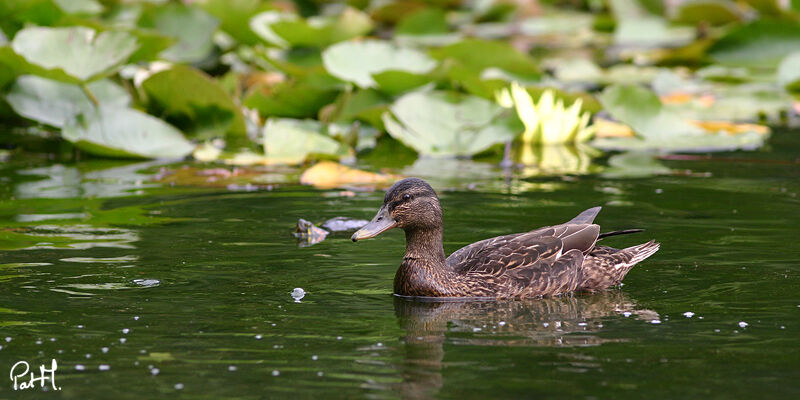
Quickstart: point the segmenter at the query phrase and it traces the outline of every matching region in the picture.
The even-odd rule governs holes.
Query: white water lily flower
[[[537,104],[533,100],[527,90],[518,83],[514,81],[510,87],[496,93],[496,102],[506,108],[515,107],[517,113],[525,128],[522,138],[523,143],[533,143],[552,144],[587,141],[593,136],[594,127],[589,125],[590,113],[581,111],[583,101],[579,98],[567,108],[562,100],[556,101],[554,92],[549,89],[544,91]]]

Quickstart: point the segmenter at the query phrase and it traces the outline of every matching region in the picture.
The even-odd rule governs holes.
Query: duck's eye
[[[411,197],[411,195],[409,194],[405,194],[402,196],[403,200],[407,200],[406,201],[410,199]]]

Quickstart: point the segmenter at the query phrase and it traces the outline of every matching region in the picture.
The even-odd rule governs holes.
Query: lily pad
[[[57,127],[62,127],[79,114],[92,112],[95,106],[80,87],[76,85],[64,83],[30,75],[19,76],[11,87],[6,99],[17,114],[41,123]],[[127,107],[131,100],[129,95],[123,88],[108,80],[101,80],[88,83],[87,88],[97,99],[101,104],[118,107]]]
[[[179,65],[174,65],[168,69],[154,74],[143,82],[142,86],[152,102],[151,107],[155,109],[153,113],[157,115],[163,115],[165,119],[182,128],[188,133],[199,138],[204,139],[226,133],[236,136],[241,136],[245,134],[245,123],[241,111],[228,94],[217,81],[200,71],[191,67]]]
[[[194,145],[183,137],[179,131],[161,120],[133,109],[108,106],[102,106],[97,110],[80,116],[66,125],[61,135],[67,140],[74,143],[79,148],[89,153],[101,156],[129,158],[178,158],[186,156],[194,150]]]
[[[92,29],[81,26],[64,28],[29,27],[17,33],[11,44],[12,49],[28,62],[48,70],[61,70],[69,77],[76,81],[86,82],[113,73],[138,47],[136,39],[133,35],[123,32],[108,31],[99,33]]]
[[[332,46],[325,50],[322,55],[324,66],[330,74],[346,81],[353,82],[363,88],[376,87],[377,83],[373,78],[374,74],[390,70],[403,71],[414,74],[425,74],[431,71],[436,65],[436,61],[425,54],[414,49],[397,46],[385,41],[375,40],[368,40],[357,42],[343,42]]]
[[[329,161],[322,161],[303,172],[300,178],[300,182],[304,184],[326,189],[338,187],[367,186],[372,186],[387,187],[400,177],[396,175],[374,173],[353,168]]]
[[[691,0],[680,4],[677,8],[677,13],[673,20],[674,22],[693,25],[704,23],[716,26],[740,21],[742,18],[737,11],[733,2],[718,0]]]
[[[498,69],[512,75],[518,80],[538,80],[540,76],[539,68],[532,58],[512,47],[510,43],[477,39],[467,39],[454,44],[431,51],[432,55],[441,61],[448,59],[455,61],[472,72],[481,75],[485,73],[487,69]]]
[[[791,93],[800,94],[800,52],[796,52],[787,56],[781,63],[778,69],[777,75],[778,83]]]
[[[251,30],[264,40],[279,47],[308,46],[324,47],[331,44],[361,36],[372,30],[373,24],[368,15],[352,7],[346,7],[343,12],[335,16],[320,16],[304,19],[293,13],[269,11],[257,15],[250,20]]]
[[[164,35],[178,39],[176,43],[162,52],[161,56],[170,61],[184,63],[196,63],[205,59],[211,52],[213,48],[212,37],[219,25],[218,20],[199,8],[181,4],[172,3],[155,9],[152,15],[146,15],[142,25],[151,27]]]
[[[315,154],[336,157],[342,157],[348,154],[347,147],[333,139],[327,134],[325,125],[315,120],[302,120],[283,118],[270,118],[264,126],[264,147],[266,156],[272,161],[289,164],[295,164],[305,161],[309,155]]]
[[[800,25],[795,22],[771,21],[760,20],[735,28],[709,48],[709,56],[718,63],[734,66],[770,68],[775,68],[786,55],[800,48]]]
[[[469,156],[483,151],[496,144],[511,140],[522,130],[521,124],[501,107],[480,97],[460,94],[455,92],[433,91],[431,92],[411,92],[398,99],[390,108],[391,112],[383,114],[383,121],[389,134],[406,145],[425,155],[458,156]]]
[[[271,87],[267,85],[256,85],[249,90],[242,103],[246,107],[256,109],[264,117],[280,117],[303,118],[315,117],[322,107],[334,101],[337,95],[336,91],[325,88],[321,88],[303,81],[290,81],[280,83]]]

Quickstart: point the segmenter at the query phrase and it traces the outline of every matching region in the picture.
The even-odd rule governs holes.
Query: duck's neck
[[[406,240],[406,247],[405,258],[423,261],[432,266],[444,266],[445,262],[445,256],[443,248],[443,232],[441,226],[437,228],[405,230]]]

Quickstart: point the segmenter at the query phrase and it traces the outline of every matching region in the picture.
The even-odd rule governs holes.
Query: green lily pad
[[[142,83],[142,87],[150,99],[154,115],[163,115],[166,119],[193,136],[204,139],[225,134],[240,136],[245,134],[245,123],[242,113],[232,99],[219,83],[204,73],[191,67],[174,64],[171,68],[154,74]]]
[[[269,87],[265,85],[256,85],[249,90],[243,101],[243,106],[258,110],[262,117],[280,117],[303,118],[316,117],[321,108],[334,101],[337,95],[337,91],[325,88],[320,88],[302,81],[291,81],[281,83],[273,87]]]
[[[654,154],[642,152],[628,152],[620,154],[615,154],[608,159],[609,168],[603,171],[602,176],[613,179],[624,178],[642,178],[657,175],[671,174],[671,170],[667,167],[661,164]]]
[[[48,70],[61,70],[69,77],[77,81],[85,82],[113,73],[137,48],[137,42],[135,37],[125,32],[108,31],[99,33],[92,29],[84,27],[54,28],[35,27],[30,27],[18,32],[10,45],[16,53],[21,56],[29,63]]]
[[[266,156],[271,162],[294,164],[303,162],[311,155],[323,155],[335,157],[343,157],[349,153],[348,148],[335,140],[327,132],[327,126],[315,120],[304,120],[281,118],[270,118],[266,123],[263,130],[264,138],[264,148]]]
[[[628,125],[638,134],[648,140],[655,140],[668,139],[675,136],[696,135],[706,135],[701,129],[688,123],[684,119],[663,107],[658,97],[651,91],[643,87],[632,85],[612,85],[605,89],[599,97],[600,102],[611,115],[618,120]]]
[[[212,37],[219,25],[217,19],[213,17],[200,8],[188,5],[172,3],[154,9],[152,14],[147,14],[141,24],[153,28],[162,34],[177,39],[176,43],[162,52],[160,56],[171,61],[181,63],[196,63],[205,59],[211,52],[213,48]]]
[[[411,92],[398,99],[390,108],[391,112],[383,114],[383,121],[387,130],[391,136],[424,155],[459,156],[469,156],[483,151],[496,144],[511,140],[523,130],[517,118],[511,118],[504,113],[504,109],[494,103],[479,97],[451,92],[433,91],[431,92]]]
[[[388,70],[371,75],[379,88],[384,92],[390,95],[397,95],[417,88],[431,82],[430,76],[411,73],[406,71]]]
[[[53,0],[53,2],[67,14],[92,15],[100,14],[103,10],[103,6],[98,2],[94,0]]]
[[[374,74],[389,70],[402,71],[414,74],[425,74],[431,71],[436,65],[436,61],[419,51],[409,48],[397,46],[385,41],[375,40],[368,40],[357,42],[344,42],[331,46],[323,52],[322,57],[324,66],[330,74],[346,81],[353,82],[363,88],[374,87],[378,86],[373,78]]]
[[[800,25],[795,22],[781,21],[770,21],[760,20],[735,28],[711,46],[708,53],[711,58],[719,63],[733,66],[767,68],[776,68],[781,61],[787,54],[800,49]]]
[[[475,39],[467,39],[454,44],[430,51],[433,56],[441,61],[448,59],[452,60],[474,73],[481,75],[488,69],[498,69],[515,76],[522,80],[538,80],[540,76],[539,68],[533,59],[527,55],[518,51],[508,43],[504,42]]]
[[[720,0],[692,0],[679,4],[677,13],[673,20],[675,22],[684,24],[695,25],[705,23],[716,26],[740,21],[742,18],[732,2]]]
[[[102,106],[97,110],[80,116],[66,125],[62,132],[63,138],[74,143],[78,148],[95,155],[119,158],[178,158],[186,156],[194,149],[194,145],[185,138],[178,130],[161,120],[133,109],[108,106]]]
[[[196,3],[208,13],[216,18],[220,21],[220,28],[230,35],[239,42],[251,45],[257,43],[259,39],[257,35],[250,29],[249,24],[243,22],[248,21],[254,16],[269,6],[260,0],[204,0]]]
[[[778,83],[791,93],[800,94],[800,52],[796,52],[789,55],[783,60],[779,66],[777,74]]]
[[[257,15],[250,20],[251,29],[260,37],[271,44],[281,47],[306,46],[324,47],[331,44],[361,36],[372,30],[373,24],[368,15],[354,8],[346,7],[343,12],[335,16],[320,16],[304,19],[293,13],[269,11]]]
[[[62,127],[79,114],[92,112],[96,106],[90,101],[85,92],[78,86],[29,75],[19,76],[5,98],[17,114],[41,123],[57,127]],[[118,107],[127,107],[131,100],[129,95],[123,88],[108,80],[93,81],[87,85],[88,90],[94,95],[101,104]]]

